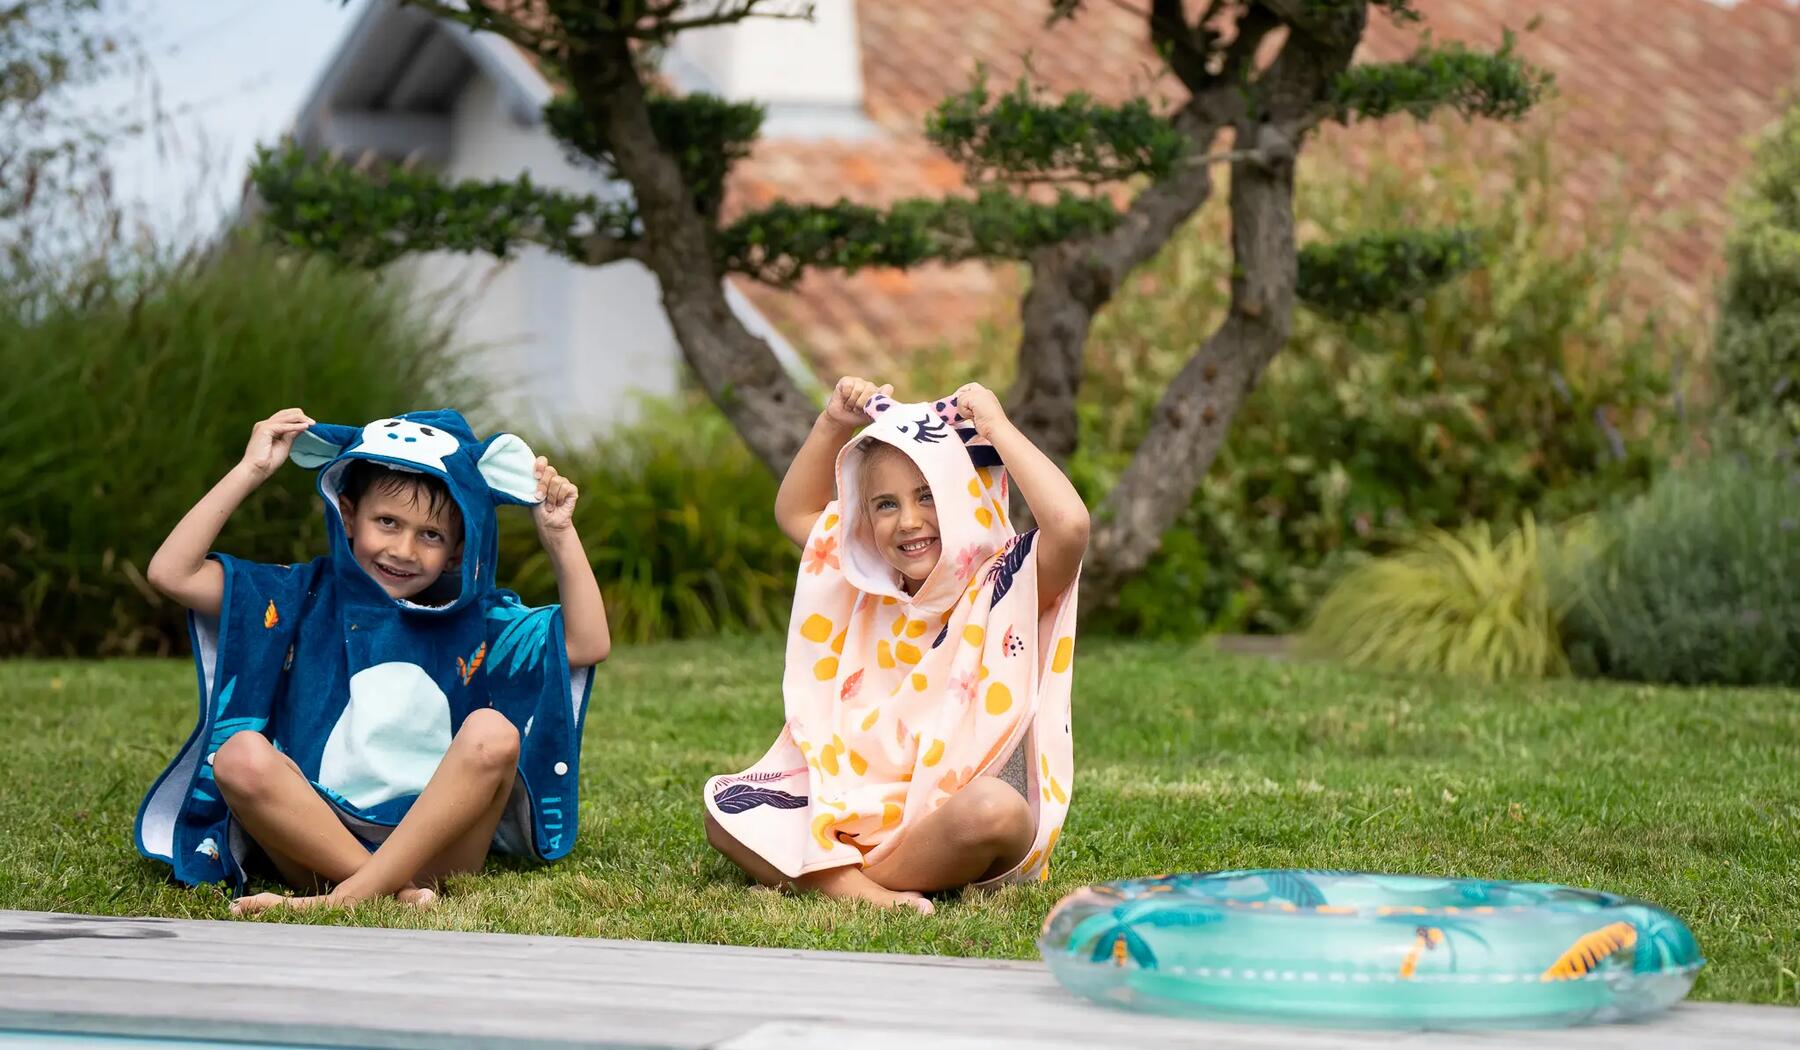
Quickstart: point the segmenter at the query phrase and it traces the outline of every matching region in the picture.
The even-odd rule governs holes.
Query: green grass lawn
[[[657,645],[619,651],[598,678],[587,728],[580,843],[568,859],[547,869],[495,860],[484,875],[455,880],[440,907],[421,915],[386,902],[280,920],[1031,958],[1037,926],[1057,897],[1086,882],[1169,871],[1261,866],[1325,867],[1556,881],[1644,896],[1688,920],[1710,961],[1695,992],[1698,998],[1800,1004],[1800,693],[1775,691],[1683,690],[1564,682],[1498,687],[1353,674],[1326,666],[1273,664],[1177,644],[1090,642],[1077,666],[1077,796],[1049,884],[945,901],[932,918],[746,891],[741,878],[703,845],[697,789],[708,774],[742,768],[761,754],[779,726],[779,641],[755,640]],[[188,662],[0,662],[0,908],[225,918],[227,899],[219,889],[179,889],[131,847],[131,823],[142,793],[192,727],[194,676]]]

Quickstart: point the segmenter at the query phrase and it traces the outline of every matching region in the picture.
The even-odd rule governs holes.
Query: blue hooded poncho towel
[[[567,854],[576,838],[578,766],[592,669],[568,666],[560,606],[527,608],[514,593],[496,588],[496,505],[536,503],[535,455],[511,433],[478,440],[460,413],[441,409],[378,420],[362,428],[318,423],[297,437],[289,455],[296,464],[318,470],[331,553],[304,565],[266,565],[214,553],[226,572],[219,617],[190,614],[190,631],[199,680],[199,718],[193,733],[147,794],[135,823],[139,852],[171,866],[175,878],[189,885],[226,881],[241,888],[250,840],[235,823],[212,778],[211,759],[227,738],[240,731],[261,732],[295,763],[366,845],[385,837],[418,796],[469,713],[495,707],[521,731],[518,779],[494,844],[504,851],[549,861]],[[465,525],[459,580],[448,572],[416,602],[391,598],[353,558],[338,501],[346,466],[357,458],[445,480]]]

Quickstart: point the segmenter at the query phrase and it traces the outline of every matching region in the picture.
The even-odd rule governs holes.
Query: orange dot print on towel
[[[1041,773],[1040,786],[1043,801],[1047,803],[1053,801],[1066,806],[1068,802],[1068,794],[1052,774],[1048,754],[1040,754],[1040,769]]]
[[[829,618],[817,613],[813,613],[806,618],[800,629],[801,636],[808,641],[816,643],[823,643],[830,637],[834,624]]]

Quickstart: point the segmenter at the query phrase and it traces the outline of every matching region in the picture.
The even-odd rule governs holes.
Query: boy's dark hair
[[[366,493],[372,489],[385,493],[408,498],[413,507],[424,501],[426,513],[434,516],[444,514],[453,524],[458,542],[464,529],[461,514],[445,481],[432,475],[394,469],[377,462],[364,459],[353,459],[346,465],[339,493],[352,504],[359,504]]]

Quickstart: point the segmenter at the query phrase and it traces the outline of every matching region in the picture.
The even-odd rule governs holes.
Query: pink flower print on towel
[[[976,574],[980,567],[992,553],[991,548],[981,544],[972,544],[965,547],[957,553],[954,565],[957,579],[965,586]]]
[[[827,535],[819,538],[805,553],[804,562],[805,571],[815,575],[821,574],[827,567],[840,569],[840,562],[836,552],[837,536]]]

